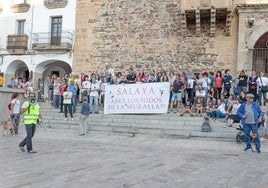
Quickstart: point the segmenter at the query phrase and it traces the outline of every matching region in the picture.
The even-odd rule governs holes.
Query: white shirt
[[[193,88],[194,86],[194,79],[188,79],[187,82],[187,88]]]
[[[107,85],[111,85],[108,83],[102,83],[101,86],[101,95],[104,95],[105,93],[105,89]]]
[[[205,97],[205,91],[201,89],[200,91],[198,90],[196,90],[196,97]]]
[[[98,90],[99,91],[100,90],[100,86],[99,82],[95,81],[97,82],[91,84],[90,87],[91,93],[90,91],[90,96],[95,96],[96,98],[99,94]]]
[[[64,100],[63,99],[63,104],[71,104],[72,94],[73,93],[69,91],[65,91],[63,94]]]
[[[89,89],[91,84],[92,83],[88,80],[84,81],[83,80],[82,87],[82,88]]]
[[[266,86],[268,83],[268,78],[266,77],[258,77],[257,80],[257,84],[259,87],[264,86]]]
[[[217,109],[223,113],[226,113],[225,108],[225,104],[223,103],[221,103],[218,107]]]
[[[240,103],[235,103],[237,104],[233,104],[232,110],[232,114],[237,114],[237,112],[239,108],[241,105]]]
[[[15,98],[11,101],[11,104],[14,104],[13,111],[12,113],[15,114],[19,114],[20,112],[20,100]]]
[[[201,83],[203,88],[207,88],[208,87],[208,83],[207,85],[209,79],[206,77],[201,77],[203,78],[199,79],[200,83]]]

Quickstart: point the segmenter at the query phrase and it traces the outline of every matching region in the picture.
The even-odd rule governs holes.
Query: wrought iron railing
[[[52,47],[65,48],[69,49],[72,48],[73,40],[73,33],[69,31],[64,31],[60,33],[53,33],[49,32],[45,33],[34,33],[33,35],[32,42],[32,46],[34,49],[39,48],[47,48]]]

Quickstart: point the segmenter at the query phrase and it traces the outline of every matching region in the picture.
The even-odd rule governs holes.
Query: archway
[[[52,76],[50,75],[55,74],[58,76],[62,78],[65,73],[69,73],[68,74],[72,72],[72,68],[71,67],[68,63],[61,60],[53,59],[49,60],[47,60],[39,63],[35,68],[34,71],[35,83],[34,83],[37,87],[39,94],[38,92],[38,96],[41,95],[43,95],[44,99],[48,98],[48,90],[49,92],[48,86],[48,82],[46,81],[47,77],[48,76]]]
[[[12,62],[8,65],[8,66],[5,72],[5,83],[7,86],[12,77],[14,77],[16,79],[21,78],[25,78],[27,79],[32,76],[32,73],[29,69],[25,62],[24,62],[20,60],[16,60]]]
[[[258,73],[260,72],[264,72],[267,77],[268,73],[268,31],[262,35],[256,42],[253,49],[252,64],[252,70],[254,70]]]

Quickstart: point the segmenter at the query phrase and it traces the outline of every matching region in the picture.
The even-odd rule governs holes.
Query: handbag
[[[268,86],[263,86],[262,84],[261,89],[261,92],[268,92]],[[260,77],[261,83],[262,83],[262,79]]]
[[[262,92],[268,92],[268,86],[262,86],[261,89]]]

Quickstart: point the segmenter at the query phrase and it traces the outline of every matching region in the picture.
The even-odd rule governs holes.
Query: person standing
[[[20,107],[21,103],[19,99],[19,94],[17,93],[13,93],[12,97],[11,98],[11,110],[10,115],[11,121],[14,127],[14,133],[17,134],[18,134],[18,129],[20,121]]]
[[[131,84],[136,82],[136,74],[134,74],[133,69],[134,68],[130,68],[129,71],[129,73],[126,78],[128,83]]]
[[[194,74],[192,69],[189,69],[189,71],[186,75],[187,83],[187,89],[188,99],[190,99],[192,105],[193,103],[194,105],[194,98],[195,88],[193,87],[195,87],[194,83],[195,85],[196,78],[195,74]]]
[[[263,86],[268,86],[268,78],[264,76],[264,73],[262,72],[260,72],[260,77],[257,78],[258,92],[259,98],[258,98],[260,106],[261,105],[263,104],[265,107],[266,103],[266,94],[267,92],[263,90],[262,89]]]
[[[88,102],[88,98],[85,96],[82,98],[83,102],[81,106],[81,110],[80,123],[80,136],[85,135],[87,134],[87,130],[88,126],[87,128],[88,119],[90,112],[90,106]]]
[[[172,96],[170,106],[170,112],[174,111],[173,110],[173,106],[175,101],[177,103],[176,107],[177,106],[175,111],[173,112],[176,113],[180,110],[179,109],[181,104],[181,94],[184,88],[184,85],[179,74],[177,74],[177,76],[171,87],[173,88],[172,91]]]
[[[100,85],[95,78],[95,76],[92,76],[92,81],[90,87],[90,101],[89,99],[90,103],[90,109],[93,114],[93,103],[94,105],[94,112],[97,113],[98,113],[98,109],[99,111],[98,107],[99,103],[98,105],[99,102],[98,102],[100,87]]]
[[[54,108],[59,108],[60,102],[60,89],[59,89],[61,84],[60,83],[60,77],[58,77],[54,80],[53,89],[53,104]]]
[[[0,87],[3,87],[4,85],[4,77],[3,73],[0,73]]]
[[[216,99],[220,99],[221,98],[221,94],[223,85],[223,80],[225,79],[223,79],[221,71],[218,70],[216,73],[215,79],[214,86],[216,90],[215,89],[216,93]]]
[[[63,113],[63,101],[64,99],[63,94],[66,90],[67,86],[68,88],[67,80],[66,79],[62,79],[62,82],[60,86],[59,85],[60,99],[60,109],[59,113]]]
[[[71,118],[71,120],[73,120],[73,116],[72,105],[72,91],[71,93],[70,89],[68,85],[66,88],[66,90],[63,94],[63,98],[64,110],[65,119],[63,120],[67,120],[67,110],[69,111]]]
[[[258,130],[258,123],[262,121],[263,112],[259,105],[255,102],[254,101],[254,95],[249,93],[249,94],[246,95],[246,102],[242,104],[241,105],[238,110],[237,113],[237,115],[241,118],[241,122],[243,126],[245,137],[246,148],[243,150],[246,151],[250,149],[252,150],[251,142],[250,137],[250,132],[252,132],[254,142],[255,144],[256,150],[259,154],[261,152],[260,147],[261,147],[260,142]]]
[[[29,96],[29,100],[24,102],[21,108],[21,114],[23,114],[23,117],[26,130],[26,137],[20,142],[19,147],[22,152],[24,152],[26,151],[24,147],[26,146],[27,152],[30,154],[38,153],[32,149],[32,139],[35,133],[36,125],[37,123],[42,121],[42,116],[40,111],[40,107],[35,98],[35,96]]]
[[[224,78],[223,76],[224,91],[227,92],[228,95],[230,95],[231,85],[232,80],[232,76],[230,74],[230,70],[228,69],[226,69],[224,73],[225,73]]]
[[[237,75],[238,79],[238,86],[237,84],[238,89],[238,93],[241,93],[239,92],[243,91],[247,92],[248,90],[248,75],[247,70],[242,69],[238,76]]]
[[[254,71],[252,71],[252,75],[250,76],[248,81],[249,89],[249,93],[253,94],[254,96],[254,101],[257,101],[258,97],[257,92],[258,84],[257,86],[257,81],[258,77],[256,76],[256,72]]]
[[[70,80],[70,83],[69,88],[71,93],[72,91],[72,98],[71,102],[73,113],[76,113],[76,96],[77,92],[76,87],[74,81],[75,80]]]

